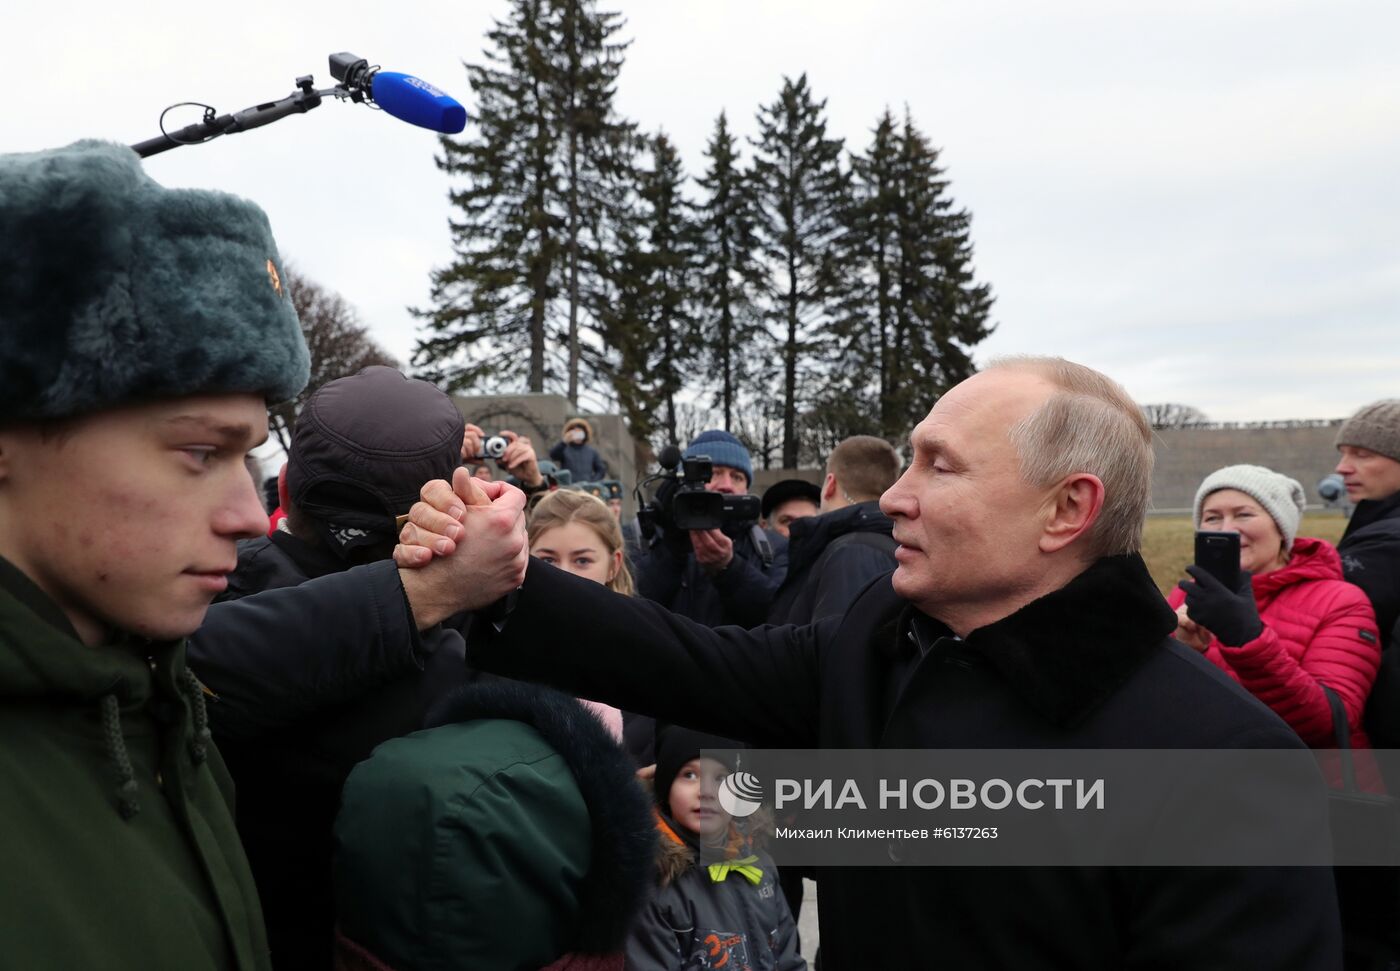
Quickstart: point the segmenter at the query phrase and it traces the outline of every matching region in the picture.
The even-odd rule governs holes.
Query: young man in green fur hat
[[[0,383],[0,780],[0,815],[5,831],[0,857],[0,933],[6,966],[33,968],[266,968],[269,962],[257,896],[233,823],[229,777],[209,739],[202,690],[186,667],[183,638],[196,629],[236,563],[235,542],[264,533],[268,524],[244,459],[267,436],[266,403],[294,397],[308,378],[307,354],[266,217],[254,204],[219,192],[164,189],[144,175],[136,155],[122,146],[83,141],[63,149],[0,158]]]

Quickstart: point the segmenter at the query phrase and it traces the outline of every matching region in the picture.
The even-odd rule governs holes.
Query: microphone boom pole
[[[214,109],[206,105],[203,121],[170,133],[164,131],[162,114],[162,135],[130,146],[143,158],[185,145],[200,144],[219,136],[258,128],[293,114],[303,114],[319,106],[327,96],[383,108],[387,114],[414,125],[447,134],[459,133],[466,124],[466,113],[460,104],[433,86],[415,77],[394,72],[384,72],[353,54],[343,52],[329,56],[331,73],[340,84],[318,91],[310,74],[296,79],[297,90],[285,98],[251,107],[233,114],[218,115]]]
[[[130,146],[143,158],[184,145],[198,144],[221,135],[245,131],[266,125],[292,114],[304,113],[320,105],[324,96],[336,94],[336,89],[314,90],[312,75],[296,78],[298,90],[285,98],[251,107],[230,115],[214,116],[214,109],[207,109],[204,120],[173,133],[167,133]]]

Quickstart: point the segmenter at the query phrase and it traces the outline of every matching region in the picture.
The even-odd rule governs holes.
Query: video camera
[[[644,530],[650,535],[658,525],[663,529],[680,531],[718,529],[727,524],[758,521],[761,514],[761,499],[751,495],[730,495],[706,490],[712,474],[713,461],[705,455],[685,459],[676,445],[670,445],[663,450],[659,459],[662,470],[638,484],[637,490],[639,511],[638,516]],[[642,501],[641,489],[654,482],[660,482],[651,501]]]

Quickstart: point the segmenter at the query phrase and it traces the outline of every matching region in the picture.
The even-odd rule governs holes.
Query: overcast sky
[[[714,118],[722,108],[739,134],[753,134],[755,108],[774,97],[784,76],[806,72],[816,95],[826,99],[831,132],[861,149],[879,112],[906,106],[942,153],[956,202],[971,211],[977,273],[994,288],[996,330],[975,355],[1052,352],[1104,369],[1143,402],[1181,401],[1222,420],[1342,416],[1369,400],[1400,393],[1400,3],[1266,0],[990,0],[838,3],[827,0],[629,0],[603,6],[623,12],[632,44],[620,81],[618,108],[647,129],[664,128],[696,175]],[[288,94],[301,73],[328,87],[327,54],[345,49],[437,84],[473,109],[462,61],[478,61],[490,20],[507,9],[499,0],[298,4],[84,3],[27,3],[0,16],[12,83],[0,130],[0,151],[32,150],[93,136],[132,143],[155,135],[161,108],[193,99],[229,112]],[[407,361],[416,331],[406,307],[427,301],[429,270],[449,260],[445,179],[434,167],[435,136],[359,106],[329,102],[308,116],[151,158],[147,170],[166,185],[218,187],[253,198],[268,210],[283,255],[354,303],[384,346]]]

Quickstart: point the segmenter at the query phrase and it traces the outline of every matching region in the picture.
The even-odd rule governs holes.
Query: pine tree
[[[684,196],[686,177],[678,154],[666,134],[658,134],[644,141],[650,164],[635,171],[633,206],[619,236],[620,248],[614,259],[607,305],[599,309],[606,341],[615,351],[619,360],[613,371],[613,385],[634,433],[645,437],[661,430],[670,442],[678,435],[677,397],[693,374],[700,345],[695,320],[696,232],[693,210]]]
[[[625,174],[630,154],[625,147],[633,126],[616,118],[612,105],[626,44],[612,39],[622,26],[619,13],[597,11],[591,0],[555,0],[559,44],[551,76],[555,111],[563,130],[566,203],[566,255],[568,267],[568,331],[567,394],[570,402],[578,402],[582,361],[580,333],[580,315],[584,299],[581,277],[586,265],[598,266],[598,261],[582,251],[591,244],[593,255],[602,252],[602,222],[610,217],[610,198]],[[591,241],[584,239],[588,226],[595,227]]]
[[[843,338],[843,356],[850,364],[847,381],[825,401],[822,419],[829,437],[868,431],[895,440],[904,438],[943,392],[975,371],[969,350],[992,331],[987,322],[993,298],[989,287],[974,282],[969,213],[954,209],[936,151],[907,115],[901,127],[887,110],[877,123],[868,151],[852,158],[853,200],[847,212],[843,262],[849,272],[849,285],[839,329]]]
[[[700,320],[706,352],[702,369],[708,383],[715,385],[714,404],[722,411],[724,428],[734,430],[741,387],[754,369],[746,363],[747,354],[767,353],[765,335],[752,298],[762,282],[762,271],[757,259],[756,218],[750,183],[740,165],[734,137],[730,133],[723,111],[718,117],[705,153],[710,162],[705,176],[697,180],[706,196],[698,211],[698,260],[702,268]]]
[[[588,227],[599,227],[619,158],[615,148],[629,128],[615,117],[611,105],[624,46],[609,39],[621,27],[616,14],[598,12],[592,0],[512,0],[509,14],[489,31],[485,61],[466,68],[477,102],[472,133],[462,141],[443,137],[438,167],[466,183],[450,193],[454,260],[432,276],[432,307],[414,311],[425,323],[413,362],[449,390],[524,387],[536,393],[562,384],[576,401],[580,367],[580,315],[587,268],[600,262],[592,256],[599,243]]]
[[[796,467],[799,452],[798,417],[804,390],[798,386],[798,372],[821,368],[837,292],[836,244],[840,235],[846,185],[840,164],[841,140],[826,138],[825,102],[814,102],[804,74],[795,82],[786,77],[778,99],[758,111],[759,136],[755,141],[753,183],[758,212],[757,233],[766,262],[764,288],[765,308],[770,325],[777,331],[782,363],[783,441],[783,467]]]

